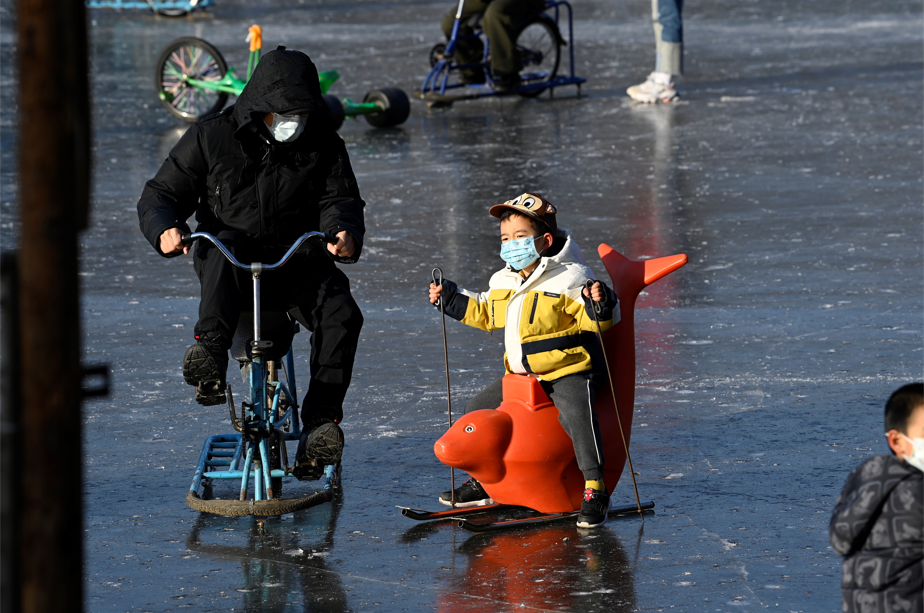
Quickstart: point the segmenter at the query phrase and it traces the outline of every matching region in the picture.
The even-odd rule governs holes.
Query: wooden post
[[[90,166],[86,18],[83,0],[19,0],[17,10],[18,29],[20,217],[22,224],[19,260],[21,396],[21,457],[17,464],[22,473],[22,488],[18,503],[21,516],[20,582],[22,611],[67,613],[83,611],[81,399],[81,368],[77,233],[87,227]]]

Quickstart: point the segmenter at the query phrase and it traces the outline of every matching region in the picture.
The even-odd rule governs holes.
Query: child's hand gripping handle
[[[441,298],[443,279],[443,271],[438,267],[433,269],[431,274],[432,278],[432,284],[430,290],[431,303],[439,307],[443,310],[443,303]],[[432,300],[435,294],[436,300]]]
[[[590,299],[598,326],[599,328],[599,318],[603,311],[603,300],[605,300],[605,295],[602,294],[603,290],[599,282],[588,278],[585,283],[584,294]],[[595,285],[600,285],[598,291],[601,295],[598,300],[594,295],[594,289]]]

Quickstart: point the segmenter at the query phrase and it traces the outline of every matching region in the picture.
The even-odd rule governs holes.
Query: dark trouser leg
[[[362,314],[350,293],[348,278],[332,264],[328,265],[312,263],[310,267],[300,267],[301,277],[293,281],[298,285],[296,297],[289,312],[311,331],[310,384],[301,411],[301,417],[306,428],[324,418],[339,422],[343,416],[342,405],[351,380],[358,339],[363,322]]]
[[[521,68],[519,59],[515,52],[515,41],[519,28],[526,19],[541,12],[544,7],[544,0],[493,0],[486,9],[482,23],[484,31],[488,38],[490,47],[491,67],[495,77],[518,74]]]
[[[484,12],[488,8],[490,0],[465,0],[463,7],[454,58],[455,64],[462,64],[480,62],[484,51],[480,38],[469,38],[474,32],[468,21],[473,17]],[[445,15],[441,23],[442,30],[448,41],[451,37],[458,5],[456,3],[450,12]]]
[[[489,409],[497,409],[503,401],[503,390],[502,385],[503,377],[490,384],[480,392],[467,403],[465,411],[466,413],[478,410]]]
[[[204,336],[210,340],[218,338],[216,342],[223,350],[229,349],[240,316],[242,297],[247,292],[252,292],[250,275],[232,265],[222,253],[208,241],[203,239],[197,242],[193,256],[194,269],[200,281],[201,297],[199,307],[199,319],[195,327],[196,338]],[[246,238],[237,232],[224,231],[216,236],[239,261],[244,257]]]
[[[603,478],[605,460],[601,435],[596,414],[593,409],[593,403],[596,392],[600,385],[596,377],[583,374],[567,375],[554,381],[543,381],[542,386],[559,410],[559,421],[573,442],[578,465],[586,480],[599,480]]]

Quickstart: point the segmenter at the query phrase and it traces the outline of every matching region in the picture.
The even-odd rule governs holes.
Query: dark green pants
[[[462,12],[459,36],[473,35],[473,29],[467,22],[477,14],[483,13],[481,25],[489,40],[491,69],[495,76],[501,76],[517,74],[521,67],[515,53],[515,41],[518,29],[526,19],[541,12],[545,4],[544,0],[465,0]],[[483,45],[479,39],[458,40],[454,60],[458,64],[480,62],[483,52]],[[447,39],[451,36],[458,4],[444,18],[441,25]]]

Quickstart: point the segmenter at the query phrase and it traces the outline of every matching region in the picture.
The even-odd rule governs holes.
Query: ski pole
[[[445,310],[444,301],[441,295],[436,304],[440,307],[444,351],[444,355],[446,378],[448,416],[449,427],[452,427],[451,392],[450,383],[450,375],[448,357],[448,347],[445,322]],[[431,271],[433,283],[442,289],[443,275],[442,271],[438,266]],[[455,508],[454,468],[451,467],[451,507]]]
[[[593,300],[591,288],[594,284],[593,280],[588,279],[585,284],[586,289],[593,307],[594,320],[597,328],[597,335],[603,355],[605,367],[609,382],[620,432],[630,470],[639,514],[643,516],[643,512],[640,501],[638,491],[634,470],[623,426],[616,399],[614,386],[611,373],[606,355],[606,350],[603,340],[599,317],[603,307],[597,302]]]

